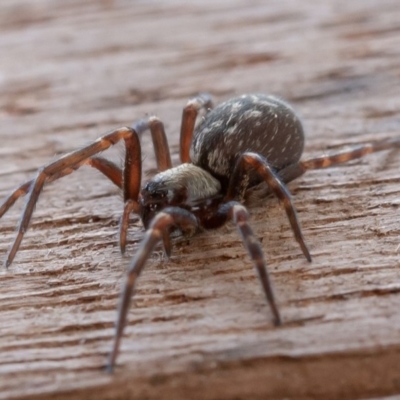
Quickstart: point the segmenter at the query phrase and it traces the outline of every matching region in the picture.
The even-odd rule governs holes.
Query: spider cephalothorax
[[[141,120],[130,127],[120,128],[105,135],[86,147],[72,152],[40,168],[35,178],[20,185],[8,196],[0,207],[0,218],[20,196],[28,194],[25,208],[20,221],[16,238],[7,255],[4,265],[9,266],[13,260],[28,226],[35,204],[44,185],[69,174],[84,164],[90,165],[98,170],[124,191],[124,209],[120,224],[119,242],[122,253],[125,249],[129,215],[133,212],[139,214],[147,231],[138,251],[131,261],[121,297],[115,336],[108,366],[112,371],[118,351],[135,282],[156,244],[162,241],[167,255],[171,254],[170,233],[175,229],[192,234],[199,228],[208,229],[218,228],[231,219],[236,225],[256,269],[277,325],[282,322],[274,297],[261,248],[248,222],[248,213],[242,202],[248,188],[262,181],[266,182],[271,192],[282,201],[292,229],[305,257],[311,262],[311,257],[303,238],[291,196],[285,184],[301,175],[309,169],[323,168],[363,156],[373,152],[400,146],[400,138],[384,140],[370,144],[362,144],[332,155],[299,161],[303,150],[304,136],[301,121],[289,105],[276,97],[260,94],[245,95],[228,100],[213,109],[210,95],[202,94],[189,101],[183,112],[180,143],[181,166],[172,167],[168,144],[162,123],[156,116]],[[141,150],[139,137],[148,128],[151,132],[159,173],[141,188]],[[103,158],[93,156],[124,139],[126,150],[125,161],[123,169]],[[205,116],[195,129],[195,123],[198,112],[205,109]]]
[[[220,193],[221,189],[220,182],[204,169],[189,163],[185,163],[178,166],[159,173],[151,180],[147,182],[141,191],[140,197],[141,217],[143,223],[146,229],[156,213],[167,206],[180,206],[185,208],[193,206],[198,201],[211,198]]]

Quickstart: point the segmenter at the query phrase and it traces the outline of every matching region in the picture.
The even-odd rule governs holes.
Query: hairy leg
[[[283,204],[290,223],[296,239],[308,261],[311,261],[311,256],[302,234],[300,224],[298,220],[296,211],[289,191],[276,173],[272,169],[269,165],[266,159],[256,153],[246,152],[239,159],[235,167],[229,183],[227,194],[225,201],[238,200],[242,201],[246,192],[248,183],[248,175],[251,170],[255,170],[267,183],[271,190]]]
[[[190,163],[190,158],[189,153],[193,135],[196,119],[198,114],[201,109],[205,109],[207,111],[212,109],[213,105],[211,97],[208,93],[203,93],[190,100],[189,100],[183,111],[182,118],[180,138],[180,158],[182,163]]]
[[[133,129],[137,132],[139,136],[143,134],[146,130],[150,129],[158,169],[160,172],[172,168],[172,164],[170,154],[167,138],[165,132],[164,126],[162,122],[159,118],[153,116],[151,117],[142,119],[133,124]]]
[[[85,164],[97,169],[112,181],[117,187],[122,188],[122,171],[115,164],[108,160],[101,157],[94,157],[83,161],[80,163],[75,165],[49,177],[46,181],[47,184],[59,179],[70,174]],[[0,207],[0,218],[12,207],[19,197],[26,195],[29,191],[30,187],[34,180],[32,179],[25,182],[12,191],[4,200]]]
[[[75,151],[71,152],[48,164],[39,169],[37,175],[33,180],[22,185],[7,198],[1,207],[4,213],[15,201],[20,196],[26,193],[28,194],[26,204],[17,229],[17,235],[7,254],[4,266],[8,267],[12,262],[28,227],[35,205],[45,183],[67,175],[86,163],[90,158],[112,146],[121,140],[124,140],[126,148],[125,166],[123,172],[122,186],[124,193],[124,198],[134,201],[134,209],[140,210],[137,202],[141,181],[141,153],[139,139],[137,134],[132,128],[120,128],[109,133],[101,137],[89,145]],[[112,164],[107,164],[95,162],[97,166],[102,165],[99,169],[106,175],[111,173],[111,180],[118,181],[118,170],[112,168]]]
[[[350,148],[338,151],[331,154],[325,155],[304,160],[294,164],[292,164],[279,171],[278,174],[283,182],[289,182],[304,174],[307,170],[321,169],[344,163],[353,160],[361,158],[369,154],[376,152],[398,148],[400,147],[400,138],[393,138],[374,142],[361,144],[350,146]]]
[[[118,352],[121,338],[125,324],[130,303],[133,293],[136,281],[142,271],[156,244],[161,241],[165,241],[164,236],[168,234],[169,228],[173,226],[177,226],[183,230],[197,228],[197,219],[193,214],[186,210],[176,207],[168,207],[155,216],[149,228],[146,232],[140,247],[132,260],[128,269],[127,277],[123,287],[119,306],[113,345],[107,366],[107,371],[112,372]]]
[[[281,325],[281,317],[276,302],[263,253],[260,244],[255,235],[249,223],[249,215],[245,207],[240,203],[236,201],[231,201],[221,205],[213,215],[208,215],[203,214],[203,218],[199,214],[200,225],[207,229],[211,229],[220,227],[225,224],[228,220],[232,220],[242,238],[245,247],[255,267],[262,285],[264,292],[274,317],[274,321],[275,325]]]

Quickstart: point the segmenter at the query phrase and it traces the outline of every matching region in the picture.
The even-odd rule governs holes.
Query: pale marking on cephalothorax
[[[209,173],[201,168],[192,164],[185,163],[178,166],[162,172],[154,176],[151,182],[163,189],[166,189],[168,198],[172,198],[174,193],[180,190],[186,190],[188,200],[198,200],[216,195],[221,189],[220,182]]]

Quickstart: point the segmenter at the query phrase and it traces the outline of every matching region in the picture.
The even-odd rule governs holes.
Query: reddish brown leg
[[[287,183],[302,175],[309,170],[326,168],[353,160],[361,158],[371,153],[392,149],[400,147],[400,138],[396,138],[392,139],[388,139],[371,143],[366,143],[352,146],[348,149],[342,150],[331,154],[313,158],[295,163],[288,166],[278,172],[279,176],[283,182]]]
[[[168,142],[165,132],[164,126],[161,120],[155,116],[142,119],[134,123],[133,128],[138,134],[139,136],[149,129],[151,133],[153,145],[155,153],[158,171],[163,171],[172,168],[172,164]],[[121,245],[121,252],[124,253],[126,241],[126,232],[129,220],[129,215],[133,208],[134,203],[130,202],[125,208],[120,229]],[[169,258],[171,253],[168,234],[163,239],[166,254]]]
[[[99,171],[110,180],[119,188],[122,189],[123,185],[123,173],[121,169],[117,165],[110,161],[102,157],[92,157],[85,161],[84,163],[98,170]]]
[[[307,260],[311,262],[311,256],[303,237],[295,208],[292,201],[291,194],[275,172],[271,168],[266,160],[256,153],[246,152],[239,159],[235,167],[231,177],[225,201],[229,201],[237,199],[242,201],[246,192],[248,181],[248,175],[251,170],[255,170],[267,183],[273,192],[283,204],[294,234]]]
[[[394,138],[380,141],[352,146],[350,149],[337,152],[332,154],[301,161],[299,163],[303,172],[303,173],[308,170],[326,168],[336,164],[343,163],[355,159],[361,158],[371,153],[400,147],[400,138]]]
[[[126,145],[126,157],[123,184],[124,194],[136,203],[135,208],[139,209],[137,202],[141,180],[141,155],[139,139],[135,131],[130,128],[120,128],[101,137],[91,144],[81,149],[69,153],[39,169],[37,176],[32,182],[24,184],[11,194],[6,201],[6,208],[10,206],[19,196],[29,191],[26,204],[18,226],[17,235],[14,242],[10,248],[6,257],[5,266],[8,267],[12,262],[27,229],[36,203],[42,189],[46,181],[64,176],[76,169],[96,154],[108,148],[123,139]],[[104,173],[106,173],[107,167],[104,167]]]
[[[213,105],[212,100],[210,95],[206,93],[203,93],[192,99],[189,100],[183,111],[182,118],[180,138],[180,158],[182,163],[190,163],[190,157],[189,153],[196,120],[199,111],[203,108],[207,111],[212,109]]]
[[[121,188],[123,187],[123,173],[116,165],[109,161],[105,159],[98,157],[88,159],[87,163],[91,166],[96,168],[112,181],[116,185]],[[119,229],[119,241],[120,245],[121,253],[125,253],[126,244],[127,232],[129,221],[129,216],[131,212],[139,213],[139,208],[137,204],[137,199],[129,199],[127,193],[124,193],[124,198],[125,200],[123,214],[121,218]],[[125,160],[125,164],[127,163]]]
[[[110,179],[114,184],[120,188],[122,188],[122,171],[112,162],[100,157],[94,157],[84,161],[69,168],[64,169],[62,172],[48,177],[45,184],[47,184],[59,179],[72,173],[84,164],[89,165],[97,169]],[[17,187],[14,191],[9,194],[0,206],[0,218],[11,208],[18,198],[27,194],[28,193],[31,185],[34,180],[32,179]]]
[[[153,117],[143,119],[138,121],[133,125],[133,129],[140,135],[144,133],[148,129],[150,129],[152,138],[153,145],[156,157],[157,166],[159,171],[164,171],[168,169],[172,168],[172,164],[170,154],[168,143],[163,124],[159,118],[152,116]]]
[[[131,199],[127,199],[124,204],[124,207],[119,226],[119,238],[120,250],[123,255],[125,252],[127,240],[127,234],[129,223],[129,218],[131,213],[134,212],[137,214],[139,213],[140,209],[136,201]]]
[[[123,173],[123,184],[124,208],[119,227],[119,238],[120,250],[122,254],[125,253],[127,233],[129,222],[129,216],[131,212],[139,213],[140,211],[138,200],[141,184],[141,176],[142,172],[141,168],[142,164],[141,155],[141,150],[138,133],[133,129],[133,134],[125,139],[126,150]]]
[[[142,271],[156,244],[163,240],[163,236],[168,232],[169,228],[176,225],[184,230],[191,228],[197,228],[197,220],[193,214],[183,209],[176,207],[168,207],[156,215],[147,231],[139,249],[132,260],[128,269],[127,277],[123,288],[120,300],[117,320],[112,349],[107,366],[107,371],[112,372],[118,352],[121,338],[126,321],[127,314],[134,289],[136,281]]]

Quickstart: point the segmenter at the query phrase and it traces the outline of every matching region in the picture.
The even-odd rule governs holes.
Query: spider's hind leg
[[[289,165],[278,172],[279,177],[283,182],[287,183],[299,177],[309,170],[328,168],[335,165],[344,163],[353,160],[361,158],[369,154],[376,152],[398,148],[400,147],[400,138],[393,138],[370,143],[359,144],[350,146],[350,148],[342,150],[325,155],[308,159]]]
[[[352,146],[349,149],[340,151],[332,154],[313,158],[299,162],[298,164],[303,173],[309,170],[326,168],[334,165],[343,163],[360,158],[372,153],[400,147],[400,138],[394,138],[370,143],[366,143]]]

